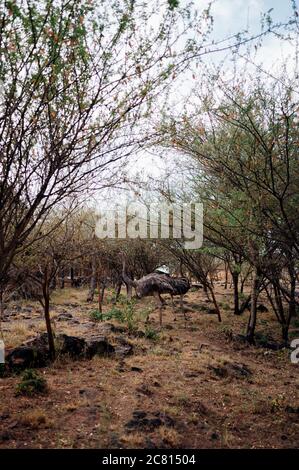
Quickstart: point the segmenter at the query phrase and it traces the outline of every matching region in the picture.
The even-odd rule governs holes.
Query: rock
[[[22,310],[24,312],[31,313],[32,312],[32,308],[30,307],[23,307]]]
[[[287,405],[285,409],[286,412],[291,413],[299,414],[299,407],[296,408],[295,406],[295,408],[289,405]]]
[[[140,430],[138,431],[152,432],[156,428],[161,426],[165,426],[170,427],[174,426],[174,422],[172,418],[165,414],[160,412],[153,413],[150,415],[145,412],[137,410],[133,412],[133,418],[127,422],[125,426],[128,430],[133,431]]]
[[[265,305],[261,304],[260,304],[258,305],[257,306],[257,311],[262,312],[267,312],[269,311],[267,307]],[[248,303],[246,308],[249,310],[251,309],[251,304],[250,302]]]
[[[96,355],[113,355],[123,357],[133,352],[133,345],[122,337],[115,338],[117,344],[113,345],[109,343],[105,336],[89,336],[85,338],[60,334],[55,337],[56,348],[59,355],[67,355],[73,358],[78,357],[85,357],[89,359]],[[35,338],[24,343],[18,347],[11,350],[6,350],[6,370],[21,370],[30,367],[44,367],[50,362],[47,333],[43,333]]]
[[[4,431],[0,433],[0,442],[12,440],[10,439],[13,439],[13,436],[11,432],[7,431]]]
[[[226,378],[230,376],[236,378],[246,378],[252,375],[252,373],[249,368],[245,365],[243,364],[232,363],[228,363],[223,366],[213,367],[215,366],[209,366],[209,369],[213,371],[218,377],[222,378]]]
[[[145,384],[142,384],[142,385],[136,388],[136,391],[143,394],[144,395],[148,396],[152,396],[153,395],[153,391]]]
[[[86,343],[85,339],[73,336],[69,336],[65,334],[60,334],[57,338],[59,353],[65,355],[63,354],[68,354],[69,356],[74,357],[83,356],[85,352],[86,348]]]
[[[251,376],[252,374],[251,370],[245,365],[243,364],[232,364],[231,367],[232,372],[235,377],[241,377],[239,378]]]
[[[267,307],[265,305],[261,304],[260,303],[257,307],[257,311],[262,312],[267,312],[269,311]]]
[[[132,372],[141,372],[139,373],[143,372],[143,369],[135,366],[132,366],[131,369]]]
[[[10,351],[7,351],[5,361],[7,365],[8,369],[13,369],[20,370],[31,367],[42,367],[46,365],[49,359],[48,342],[47,334],[43,333],[35,338],[36,339],[26,341],[26,342]]]
[[[205,311],[209,314],[217,314],[217,312],[215,308],[209,308]]]
[[[98,336],[96,337],[92,337],[87,339],[85,353],[86,357],[90,358],[94,356],[95,355],[102,355],[111,354],[115,353],[115,348],[110,344],[108,342],[106,338],[102,336]]]
[[[141,419],[145,417],[146,417],[147,413],[143,411],[142,411],[137,410],[133,412],[133,417],[136,419]]]
[[[120,344],[115,345],[114,347],[114,351],[115,355],[119,357],[123,357],[129,355],[133,353],[133,345],[127,341],[127,340],[122,337],[116,337],[115,340]]]
[[[72,319],[73,317],[74,316],[70,313],[62,313],[60,314],[56,317],[57,322],[58,321],[67,321]]]
[[[115,326],[114,324],[104,322],[106,323],[101,323],[97,324],[98,329],[102,334],[115,333],[123,333],[126,331],[125,327],[119,326]]]

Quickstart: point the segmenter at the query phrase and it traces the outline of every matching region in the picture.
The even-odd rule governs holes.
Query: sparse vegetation
[[[121,0],[11,0],[0,3],[0,329],[4,344],[0,367],[0,447],[21,448],[206,448],[289,448],[298,446],[299,393],[296,381],[298,350],[292,349],[299,335],[299,178],[298,153],[299,132],[299,17],[298,0],[237,1]],[[275,55],[271,63],[269,50]]]
[[[27,369],[22,373],[21,380],[16,387],[16,394],[17,396],[21,395],[31,397],[40,394],[44,394],[47,390],[47,383],[45,378],[40,375],[37,371],[31,369]]]

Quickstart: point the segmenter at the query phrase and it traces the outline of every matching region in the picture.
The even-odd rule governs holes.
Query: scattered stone
[[[61,354],[67,354],[72,357],[74,357],[83,356],[87,348],[85,339],[74,336],[69,336],[65,334],[60,334],[62,335],[58,335],[57,340],[59,352]]]
[[[133,366],[131,368],[132,373],[133,372],[141,372],[139,373],[143,372],[143,369],[139,367]]]
[[[46,365],[49,359],[48,342],[47,334],[43,333],[33,340],[29,340],[25,342],[20,346],[6,352],[6,356],[5,361],[8,369],[12,369],[21,370],[30,367],[42,367]]]
[[[267,307],[265,305],[261,304],[260,303],[257,307],[257,311],[262,312],[267,312],[269,311]]]
[[[286,412],[290,413],[294,413],[299,414],[299,407],[296,408],[295,406],[295,408],[289,405],[287,405],[285,409]]]
[[[113,345],[109,343],[105,336],[93,336],[85,338],[63,334],[58,334],[55,339],[58,355],[67,355],[73,358],[78,357],[85,357],[90,359],[95,355],[111,355],[123,357],[133,352],[133,345],[121,337],[114,338],[117,344]],[[6,351],[6,370],[22,370],[31,367],[44,367],[50,362],[47,333],[43,333],[32,340],[27,341],[18,347]]]
[[[214,308],[209,308],[206,310],[207,314],[217,314],[217,310]]]
[[[149,414],[143,411],[138,410],[133,412],[133,418],[126,423],[125,427],[130,431],[136,431],[136,430],[148,432],[152,432],[156,428],[161,426],[165,426],[170,427],[174,426],[174,422],[172,418],[165,414],[160,412]]]
[[[60,314],[56,317],[57,322],[58,321],[67,321],[72,319],[73,317],[74,316],[70,313],[62,313]]]
[[[0,442],[8,441],[12,439],[13,437],[12,433],[8,431],[4,431],[0,433]]]
[[[110,323],[97,323],[97,328],[101,333],[101,334],[118,333],[123,333],[126,331],[125,327],[119,326],[115,326],[114,324]]]
[[[92,358],[95,355],[106,355],[115,353],[115,348],[110,344],[108,342],[106,338],[102,336],[98,336],[87,339],[86,343],[85,352],[85,353],[88,358]]]
[[[141,419],[145,417],[146,417],[147,413],[143,411],[142,411],[137,410],[133,412],[133,417],[136,419]]]
[[[129,355],[133,353],[133,345],[124,338],[122,337],[115,337],[115,340],[119,343],[115,346],[114,347],[114,354],[118,357],[123,357]]]
[[[145,384],[142,384],[142,385],[136,388],[136,391],[142,394],[147,396],[151,396],[153,395],[153,391]]]
[[[223,366],[219,366],[217,367],[213,366],[209,366],[209,369],[213,371],[218,377],[222,378],[226,378],[230,376],[236,378],[246,378],[252,375],[251,371],[247,366],[243,364],[232,363],[228,363]]]

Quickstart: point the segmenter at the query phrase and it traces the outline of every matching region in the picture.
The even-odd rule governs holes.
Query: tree
[[[276,315],[282,327],[283,341],[288,342],[288,328],[295,311],[295,297],[296,265],[298,261],[298,236],[299,230],[297,211],[299,194],[297,157],[298,127],[298,98],[294,82],[284,78],[284,89],[280,82],[263,83],[259,76],[253,83],[235,86],[225,83],[219,79],[218,86],[218,102],[215,98],[217,82],[213,85],[213,95],[202,97],[195,119],[186,115],[179,121],[172,119],[166,127],[162,127],[164,136],[167,128],[168,136],[166,145],[188,155],[198,163],[198,171],[193,178],[197,181],[197,195],[202,196],[206,206],[206,215],[204,219],[205,236],[216,245],[229,251],[238,263],[245,259],[253,268],[251,299],[251,313],[248,325],[247,335],[248,341],[253,342],[256,319],[256,307],[259,290],[263,288],[265,279],[272,284],[275,293],[274,300]],[[283,301],[288,301],[288,315],[284,313]]]
[[[152,101],[184,69],[200,45],[190,40],[194,16],[190,8],[177,7],[176,2],[158,2],[159,21],[152,22],[157,19],[155,7],[151,5],[137,5],[134,1],[124,0],[118,2],[102,1],[101,5],[85,0],[59,0],[53,3],[46,0],[9,0],[0,5],[0,72],[1,92],[0,117],[0,283],[3,287],[7,281],[7,273],[15,255],[26,248],[26,241],[38,225],[42,225],[50,210],[66,198],[76,198],[84,191],[88,194],[93,187],[102,188],[113,185],[122,178],[120,169],[116,167],[117,162],[141,145],[146,138],[147,127],[140,128],[137,134],[132,128],[149,114]],[[209,21],[209,17],[205,14],[195,24]]]

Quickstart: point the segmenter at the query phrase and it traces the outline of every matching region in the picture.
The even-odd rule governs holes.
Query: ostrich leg
[[[180,303],[181,311],[183,312],[185,321],[189,320],[188,319],[188,317],[187,317],[184,309],[183,300],[183,295],[180,295]]]
[[[176,321],[175,306],[173,295],[169,294],[171,295],[172,307],[174,317],[174,321]]]

